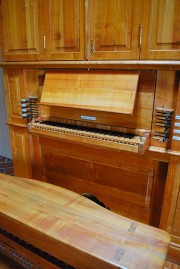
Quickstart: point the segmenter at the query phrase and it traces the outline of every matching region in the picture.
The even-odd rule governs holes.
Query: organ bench
[[[72,268],[81,269],[158,269],[163,268],[170,241],[169,235],[167,232],[127,218],[112,212],[96,204],[85,197],[71,191],[37,180],[9,176],[0,174],[0,251],[20,264],[25,268],[32,268],[55,269],[57,268],[68,269]]]

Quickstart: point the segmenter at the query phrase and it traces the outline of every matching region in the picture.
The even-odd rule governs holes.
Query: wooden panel
[[[97,1],[89,1],[89,14],[86,16],[88,17],[86,21],[89,25],[90,22],[90,30],[87,47],[88,49],[87,54],[89,59],[99,59],[103,60],[110,59],[116,60],[114,59],[139,59],[139,55],[138,38],[140,19],[141,9],[141,1],[137,0],[114,0],[110,1],[106,0],[101,0]]]
[[[14,169],[14,173],[16,176],[20,176],[30,178],[32,177],[31,169],[30,150],[29,142],[28,137],[28,133],[27,128],[23,128],[16,126],[9,126],[10,130],[10,136],[12,152],[13,162]]]
[[[106,269],[125,268],[158,269],[163,268],[170,239],[168,234],[165,231],[127,219],[99,206],[86,198],[75,193],[49,184],[34,180],[0,175],[0,199],[1,197],[0,208],[1,216],[0,221],[1,227],[5,228],[16,236],[29,243],[43,250],[76,268],[82,269],[85,268],[89,269],[102,268]]]
[[[45,1],[45,6],[48,3],[49,6],[46,6],[46,17],[48,24],[46,21],[46,36],[47,34],[46,43],[46,59],[57,60],[61,59],[62,60],[77,60],[84,59],[84,0],[51,0],[49,1]]]
[[[79,177],[82,179],[87,181],[92,180],[93,176],[93,165],[89,160],[85,160],[79,159],[76,157],[66,155],[62,154],[59,151],[55,152],[50,150],[44,145],[42,145],[41,152],[42,159],[43,165],[43,175],[47,177],[48,177],[49,174],[52,174],[56,172],[60,172],[62,174],[67,175],[70,177]]]
[[[45,104],[75,108],[88,109],[98,111],[111,112],[127,114],[133,114],[134,105],[139,77],[139,72],[137,71],[126,72],[106,71],[97,72],[91,71],[86,72],[78,71],[79,72],[72,71],[70,72],[67,71],[63,72],[47,72],[45,78],[44,85],[41,97],[41,103]]]
[[[179,158],[174,156],[171,156],[169,163],[167,180],[166,185],[164,198],[162,212],[161,218],[160,227],[167,230],[171,235],[171,248],[169,252],[169,259],[172,260],[177,261],[175,262],[180,263],[180,239],[179,210],[179,202],[180,180],[180,165]]]
[[[7,106],[8,114],[8,120],[9,122],[13,122],[13,124],[21,124],[25,125],[27,124],[27,120],[26,119],[22,119],[21,100],[22,99],[26,99],[30,95],[38,95],[38,85],[37,70],[31,69],[5,69],[4,72],[5,90]]]
[[[178,194],[176,208],[175,215],[172,229],[172,233],[173,235],[179,237],[180,239],[180,186],[179,188],[179,192]]]
[[[90,193],[95,196],[113,211],[123,215],[146,223],[150,223],[150,217],[152,204],[151,202],[153,181],[155,165],[154,161],[147,159],[143,159],[144,166],[140,165],[142,158],[137,155],[125,154],[111,150],[105,150],[96,148],[92,149],[81,144],[77,145],[72,143],[39,137],[39,139],[33,135],[32,138],[33,145],[34,165],[33,170],[35,178],[55,184],[74,191],[81,194],[84,193]],[[157,206],[161,203],[157,200]],[[127,158],[129,161],[127,164]]]
[[[161,221],[161,227],[171,232],[173,220],[174,218],[174,213],[176,209],[177,200],[178,196],[180,180],[179,174],[180,176],[180,166],[178,157],[171,156],[169,163],[168,174],[166,185],[165,195],[164,199],[162,216]]]
[[[154,160],[153,160],[142,155],[138,155],[134,153],[123,152],[112,150],[103,149],[99,150],[100,149],[81,145],[74,143],[59,141],[56,139],[50,139],[44,136],[39,136],[32,135],[34,143],[34,137],[36,142],[35,144],[35,148],[38,152],[40,148],[38,146],[42,144],[43,145],[50,149],[54,152],[60,152],[65,155],[74,156],[79,159],[84,160],[89,160],[92,162],[94,161],[105,165],[109,165],[115,167],[126,167],[137,171],[139,170],[143,172],[143,173],[147,173],[147,171],[151,171],[154,167]],[[142,161],[146,164],[142,167]],[[34,155],[37,156],[37,153]],[[36,165],[39,166],[39,163]]]
[[[121,191],[125,193],[123,198],[121,197],[122,200],[126,200],[126,199],[133,203],[138,204],[150,209],[150,201],[151,197],[150,197],[152,189],[153,175],[153,168],[152,171],[148,171],[145,173],[139,170],[137,171],[130,168],[127,168],[123,167],[117,168],[94,163],[94,168],[94,182],[109,187],[113,189],[118,189],[123,190]],[[135,203],[134,201],[135,198]]]
[[[180,0],[161,0],[157,1],[153,0],[151,1],[143,1],[143,6],[144,4],[143,10],[146,10],[143,13],[143,21],[142,25],[146,26],[143,28],[142,42],[141,59],[165,59],[163,60],[172,59],[176,60],[180,59],[180,30],[179,32],[180,24],[179,20],[180,8]]]
[[[148,172],[144,174],[140,171],[131,170],[123,167],[117,168],[106,166],[85,160],[78,159],[73,156],[67,156],[57,152],[53,152],[47,149],[45,145],[42,145],[42,152],[41,150],[43,165],[43,175],[50,179],[56,174],[61,174],[56,180],[58,185],[64,182],[63,176],[65,177],[67,182],[63,183],[71,189],[74,189],[73,178],[79,178],[86,181],[87,187],[86,185],[87,190],[84,189],[84,192],[88,192],[88,181],[91,181],[95,183],[94,186],[97,185],[111,189],[112,192],[119,189],[123,193],[124,191],[124,197],[121,197],[122,200],[143,206],[143,207],[150,208],[150,196],[152,188],[153,175],[153,171]],[[77,192],[79,192],[80,186],[77,186]],[[102,189],[101,197],[103,197],[103,191]],[[109,207],[110,202],[109,200],[107,206]],[[68,182],[68,177],[71,182],[72,183]],[[134,199],[136,200],[134,203]]]
[[[7,105],[8,115],[8,120],[13,121],[11,122],[24,124],[27,122],[22,120],[21,102],[21,98],[25,98],[26,96],[24,81],[24,78],[23,69],[9,69],[4,71],[5,89]]]
[[[40,19],[39,9],[43,12],[43,1],[29,0],[28,1],[22,0],[14,0],[13,2],[10,0],[1,0],[2,6],[3,28],[4,49],[3,47],[3,61],[28,60],[35,60],[40,58],[40,51],[42,48],[42,40],[40,40],[41,36],[39,23]]]
[[[168,165],[168,163],[158,161],[155,165],[155,170],[153,183],[151,197],[151,211],[150,222],[152,226],[159,227],[161,215],[163,201],[167,175]]]

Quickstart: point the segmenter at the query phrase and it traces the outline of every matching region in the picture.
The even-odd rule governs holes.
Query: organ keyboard
[[[140,153],[144,153],[148,146],[150,137],[150,132],[146,130],[134,130],[134,134],[132,133],[124,133],[117,131],[111,130],[101,129],[90,127],[74,125],[50,121],[32,121],[31,131],[35,133],[44,134],[48,135],[48,132],[52,137],[52,135],[64,139],[76,141],[79,141],[83,143],[87,143],[92,145],[101,146],[109,148],[114,148],[120,150],[124,150],[132,152]]]

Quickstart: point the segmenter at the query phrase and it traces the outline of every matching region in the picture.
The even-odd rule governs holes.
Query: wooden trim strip
[[[180,70],[180,61],[149,61],[143,60],[145,61],[136,60],[138,61],[54,61],[24,62],[4,62],[0,63],[1,68],[2,67],[11,68],[11,67],[16,68],[57,68],[63,69],[64,68],[83,69],[89,68],[96,69],[152,69],[157,70],[155,69],[162,70]]]

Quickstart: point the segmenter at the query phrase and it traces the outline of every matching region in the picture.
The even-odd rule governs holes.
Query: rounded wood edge
[[[141,61],[142,60],[132,61],[87,61],[83,60],[81,61],[42,61],[16,62],[2,62],[1,61],[0,66],[4,68],[12,68],[10,67],[17,68],[60,68],[87,69],[138,69],[171,70],[180,70],[180,61],[151,61],[147,60]]]

